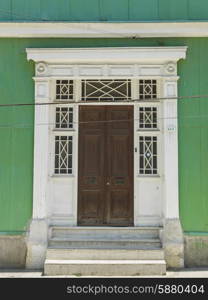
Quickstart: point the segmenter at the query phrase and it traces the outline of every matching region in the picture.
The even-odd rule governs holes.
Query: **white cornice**
[[[77,23],[61,22],[0,22],[0,37],[14,37],[18,38],[33,37],[50,37],[95,38],[110,37],[123,38],[132,37],[130,38],[157,37],[208,37],[208,22],[147,22],[127,23],[123,22],[117,23],[91,23],[81,22]]]
[[[99,63],[102,64],[108,63],[115,64],[117,63],[130,64],[143,62],[152,63],[166,62],[171,61],[176,62],[180,59],[184,59],[186,56],[187,47],[108,47],[104,48],[26,48],[27,56],[27,60],[32,60],[36,62],[44,62],[50,64],[64,63],[73,64],[95,64]]]

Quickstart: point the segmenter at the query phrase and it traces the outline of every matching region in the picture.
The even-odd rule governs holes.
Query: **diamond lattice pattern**
[[[72,136],[56,136],[55,139],[55,173],[58,174],[72,174]]]
[[[139,98],[142,99],[153,99],[157,98],[157,80],[139,80]]]
[[[73,108],[69,107],[56,107],[56,125],[55,125],[57,129],[69,129],[73,128]]]
[[[73,100],[73,80],[56,80],[56,99],[59,100]]]
[[[157,129],[157,107],[140,107],[139,110],[139,128],[142,129]]]
[[[155,136],[140,136],[139,141],[140,162],[139,166],[140,174],[157,174],[157,137]]]
[[[118,79],[116,80],[82,80],[82,101],[113,101],[130,100],[131,98],[131,81],[129,80],[122,80]]]

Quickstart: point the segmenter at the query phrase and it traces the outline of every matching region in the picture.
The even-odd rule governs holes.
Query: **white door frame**
[[[177,124],[177,81],[179,77],[177,75],[177,61],[182,58],[186,57],[186,47],[137,47],[127,48],[90,48],[68,49],[26,49],[28,60],[32,60],[36,63],[35,88],[35,103],[45,104],[53,102],[53,83],[55,79],[60,79],[68,78],[72,79],[109,78],[131,78],[136,80],[138,78],[148,78],[161,80],[161,95],[169,99],[162,102],[162,106],[163,156],[163,171],[160,175],[163,181],[163,185],[161,199],[163,199],[162,210],[162,218],[164,226],[170,220],[179,223],[178,174],[178,147]],[[50,105],[35,105],[35,111],[34,165],[33,196],[33,217],[30,228],[30,233],[28,243],[28,252],[27,265],[34,267],[43,263],[48,237],[48,232],[47,228],[51,221],[51,206],[50,202],[51,182],[49,158],[51,154],[50,149],[50,128],[46,125],[50,123]],[[76,225],[77,207],[76,203],[72,205],[73,212],[71,216],[71,221],[68,225]],[[142,220],[142,216],[135,214],[134,221],[136,226],[145,225],[145,220]],[[141,209],[136,201],[134,208],[135,213]],[[63,215],[63,225],[66,221]],[[39,125],[45,123],[45,127]],[[77,179],[74,179],[77,187]],[[60,217],[58,224],[61,224]],[[133,98],[138,98],[134,94]],[[77,178],[77,172],[74,176]],[[140,181],[138,177],[138,186]]]

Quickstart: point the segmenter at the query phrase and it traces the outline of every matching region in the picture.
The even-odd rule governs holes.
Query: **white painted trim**
[[[134,64],[139,63],[145,67],[145,64],[158,64],[170,62],[170,61],[176,63],[180,59],[184,59],[186,56],[187,46],[177,47],[128,47],[84,48],[27,48],[26,51],[28,60],[32,60],[39,63],[35,72],[42,76],[47,73],[47,67],[42,62],[49,64],[62,64],[60,63],[69,64],[93,64],[93,66],[86,65],[86,71],[82,74],[86,77],[86,73],[93,75],[90,71],[90,66],[94,71],[104,67],[103,64],[113,64],[113,67],[116,68],[115,64],[132,64],[128,66],[124,65],[119,67],[128,68],[130,76],[135,75]],[[60,69],[61,66],[53,66],[53,68]],[[76,74],[76,70],[73,69],[74,75]],[[83,72],[85,66],[81,66]],[[45,67],[44,71],[39,68]],[[150,76],[150,71],[146,74]],[[102,74],[97,74],[95,75],[99,76]],[[104,76],[105,72],[101,75]],[[94,64],[100,64],[95,66]],[[119,75],[117,72],[116,76]]]
[[[137,38],[160,37],[208,37],[208,21],[198,22],[176,22],[120,22],[116,23],[104,22],[35,22],[0,22],[0,37],[29,38],[39,38],[49,37],[53,38],[57,37],[70,38],[114,38]]]
[[[158,96],[166,96],[171,97],[176,94],[178,76],[177,75],[177,61],[186,56],[187,47],[128,47],[120,48],[105,48],[51,49],[42,48],[40,49],[26,49],[28,60],[33,59],[36,63],[36,77],[34,77],[36,85],[36,101],[53,101],[55,93],[55,78],[71,78],[75,79],[88,78],[89,73],[91,77],[99,79],[103,76],[106,78],[112,78],[112,70],[117,69],[113,77],[121,76],[124,78],[129,77],[133,79],[133,85],[140,78],[150,78],[157,75],[159,86]],[[159,161],[159,175],[156,179],[150,176],[152,182],[156,182],[165,178],[165,184],[168,177],[171,172],[168,171],[169,165],[165,164],[164,177],[162,172],[163,166],[163,162]],[[178,186],[177,177],[172,179],[175,180],[174,184],[168,180],[169,184],[176,187],[177,192],[171,191],[171,200],[174,196],[176,201],[171,201],[175,211],[178,212]],[[71,180],[75,180],[74,184],[77,186],[77,165],[78,161],[77,156],[78,146],[77,137],[78,127],[75,132],[69,132],[75,136],[77,148],[74,163],[76,180],[71,178]],[[74,225],[76,225],[76,208],[77,204],[76,197],[77,187],[72,202],[74,219]],[[135,171],[135,182],[149,182],[148,176],[142,176],[138,177],[138,173]],[[135,201],[135,208],[138,208],[135,212],[135,225],[137,226],[137,220],[141,215],[138,206]],[[135,125],[135,145],[137,145],[136,140],[139,134],[148,134],[148,132],[139,132]],[[45,179],[46,181],[48,172],[52,180],[57,180],[53,175],[52,169],[45,172]],[[168,215],[166,207],[168,199],[163,202],[163,211],[164,217]],[[46,196],[51,187],[45,187],[41,192]],[[51,82],[50,91],[44,87],[45,82]],[[44,145],[39,143],[38,138],[35,141],[39,148],[45,149]],[[50,203],[47,212],[46,218],[50,218],[54,213],[50,214]],[[169,195],[168,188],[164,187],[166,200]],[[177,148],[177,142],[175,138],[172,145],[173,149]],[[166,161],[173,161],[166,152],[165,157]],[[152,134],[160,135],[162,128],[160,123],[159,131]],[[40,185],[36,188],[35,179],[34,177],[34,193],[36,189],[40,190]],[[41,200],[36,197],[33,199],[38,204]],[[134,97],[136,97],[136,85],[133,90]],[[135,200],[139,197],[135,189]],[[94,103],[94,105],[103,105],[103,103]],[[53,155],[51,152],[51,157],[53,166]],[[134,104],[135,107],[144,104]],[[34,165],[34,169],[41,170]],[[87,105],[90,103],[84,103],[81,105]],[[113,103],[105,103],[105,105],[109,105]],[[162,138],[160,144],[162,150]],[[160,111],[162,117],[164,112]],[[76,113],[76,120],[78,117],[78,113]],[[115,105],[120,105],[120,103],[115,103]],[[124,103],[124,105],[129,105],[129,103]],[[174,155],[178,155],[176,150]],[[52,136],[54,134],[52,127]],[[175,171],[177,173],[177,164]],[[61,178],[65,181],[67,178]],[[137,170],[136,165],[135,163],[135,170]],[[155,105],[159,105],[158,101]],[[99,74],[96,73],[99,69]],[[75,81],[80,83],[80,80]],[[39,206],[35,204],[34,207]]]

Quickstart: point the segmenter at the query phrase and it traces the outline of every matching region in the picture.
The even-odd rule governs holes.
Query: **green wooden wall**
[[[202,38],[177,38],[173,39],[67,39],[0,39],[0,103],[34,103],[34,86],[32,78],[34,74],[34,66],[32,62],[27,62],[25,48],[30,47],[92,47],[115,46],[188,46],[188,52],[187,59],[179,62],[179,96],[202,94],[208,94],[208,39]],[[25,230],[31,217],[32,209],[32,182],[33,160],[33,107],[14,107],[10,108],[0,107],[0,232],[18,231]],[[190,232],[208,232],[208,98],[179,100],[179,143],[180,197],[180,213],[184,231]]]
[[[208,0],[0,0],[0,21],[52,21],[128,21],[143,21],[186,20],[208,20]]]

